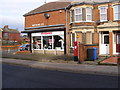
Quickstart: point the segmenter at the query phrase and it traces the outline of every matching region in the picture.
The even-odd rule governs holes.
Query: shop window
[[[37,37],[33,37],[33,49],[41,49],[41,37],[39,36],[35,36]]]
[[[100,21],[107,21],[107,7],[100,7]]]
[[[120,5],[115,5],[114,8],[114,20],[120,20]]]
[[[52,36],[43,36],[43,48],[46,49],[52,49]]]
[[[32,45],[33,49],[41,49],[54,50],[52,49],[60,50],[64,50],[64,32],[44,32],[40,33],[33,33],[32,36],[33,37],[32,40],[33,38],[32,42],[33,44]]]
[[[55,49],[59,50],[64,49],[64,39],[58,35],[55,35],[54,38],[54,49]]]

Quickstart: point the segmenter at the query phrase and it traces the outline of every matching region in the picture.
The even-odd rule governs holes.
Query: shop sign
[[[32,36],[50,36],[55,35],[59,35],[64,37],[64,31],[61,31],[57,32],[48,32],[36,33],[32,33]]]
[[[42,32],[41,35],[51,35],[53,33],[51,32]]]
[[[33,27],[42,26],[44,26],[44,23],[41,23],[37,24],[32,24]]]

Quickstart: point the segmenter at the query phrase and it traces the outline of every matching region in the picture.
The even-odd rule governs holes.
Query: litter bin
[[[96,60],[97,58],[97,48],[88,48],[87,51],[87,56],[88,60]]]

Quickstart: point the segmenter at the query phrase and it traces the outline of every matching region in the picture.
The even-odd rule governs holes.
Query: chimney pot
[[[8,25],[5,25],[4,28],[7,29],[8,29]]]

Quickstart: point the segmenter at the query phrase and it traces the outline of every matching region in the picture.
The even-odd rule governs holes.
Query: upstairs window
[[[82,20],[82,8],[76,8],[75,11],[75,22],[83,21]]]
[[[92,8],[87,7],[86,10],[86,21],[92,21]]]
[[[100,7],[100,21],[107,21],[107,7]]]
[[[114,20],[120,20],[120,5],[115,5],[114,8]]]

